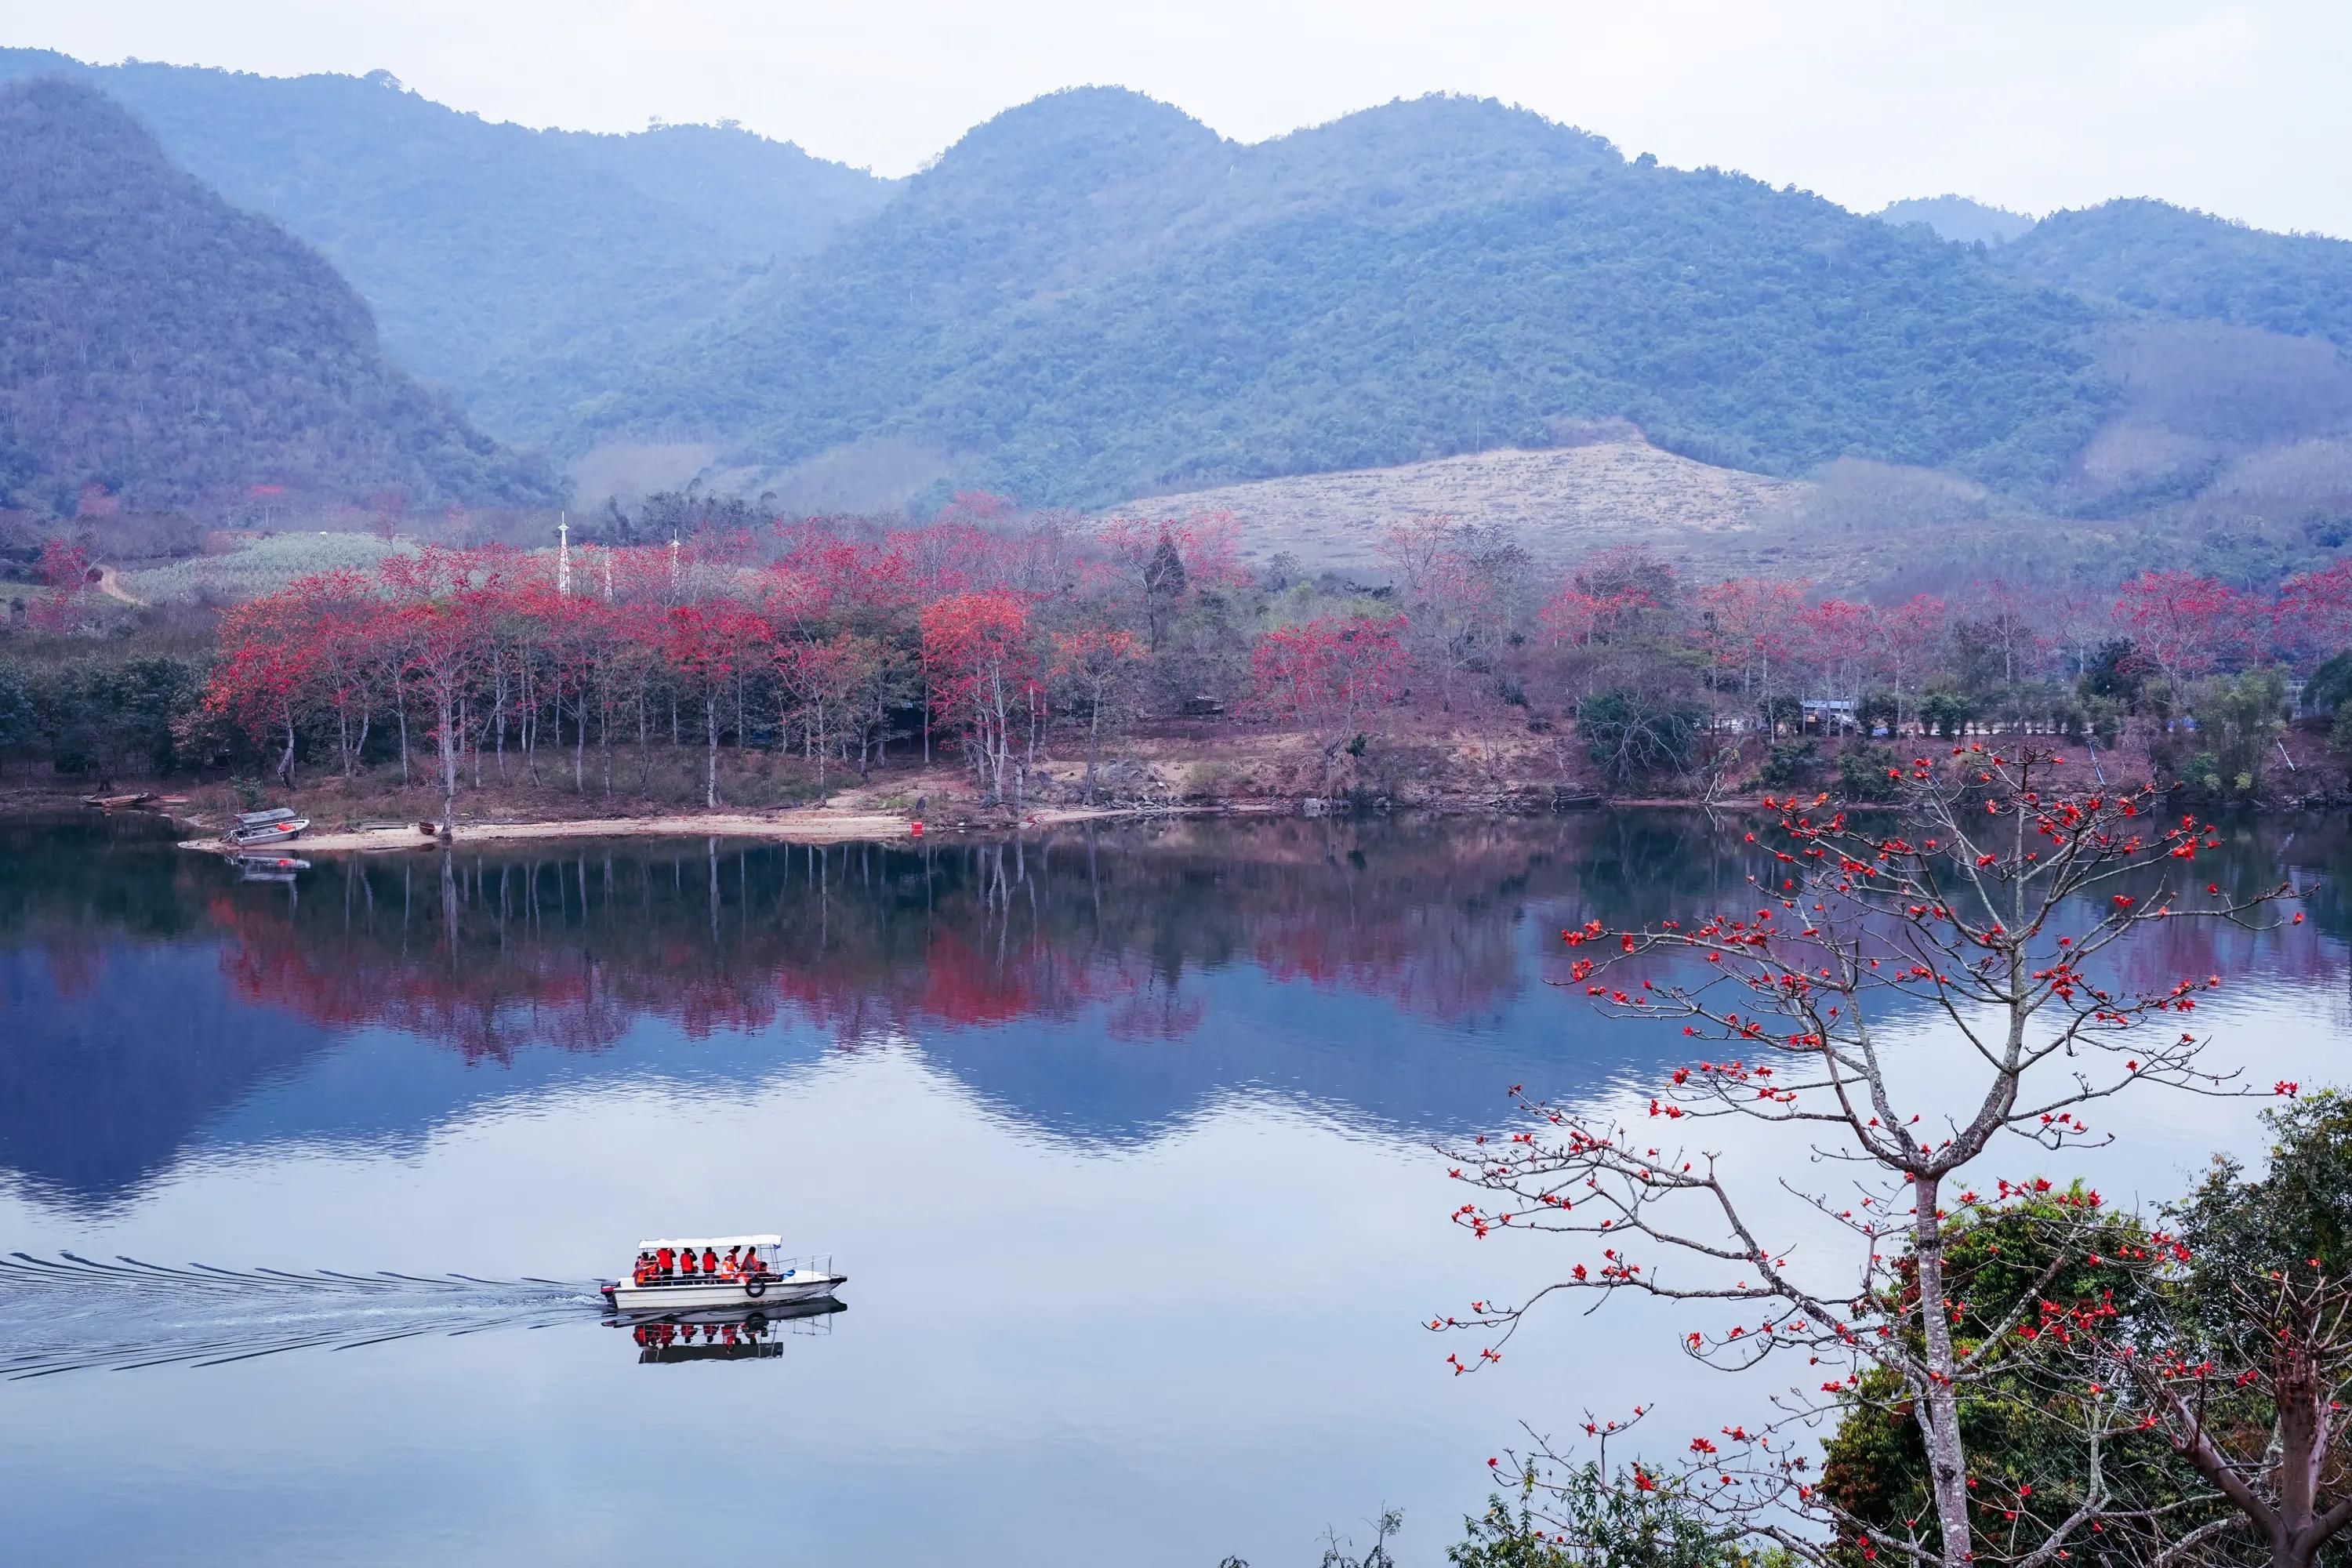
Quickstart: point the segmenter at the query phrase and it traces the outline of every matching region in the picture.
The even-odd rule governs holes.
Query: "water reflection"
[[[207,1142],[413,1141],[485,1096],[565,1079],[651,1076],[740,1088],[833,1053],[912,1049],[995,1111],[1038,1131],[1109,1146],[1146,1140],[1234,1092],[1285,1094],[1419,1137],[1491,1121],[1497,1082],[1527,1077],[1574,1095],[1673,1047],[1660,1034],[1599,1025],[1545,985],[1565,976],[1558,928],[1592,917],[1617,924],[1744,905],[1770,868],[1749,844],[1696,816],[1632,813],[1496,823],[1187,822],[982,842],[791,847],[715,840],[612,843],[229,865],[177,852],[160,830],[107,818],[0,824],[0,994],[11,1042],[0,1055],[0,1164],[46,1202],[92,1207],[121,1200]],[[2298,984],[2335,984],[2341,947],[2196,923],[2168,927],[2129,949],[2127,984],[2249,970]],[[2322,886],[2308,906],[2319,931],[2340,942],[2352,917],[2332,875],[2352,853],[2338,820],[2231,826],[2204,874],[2244,889],[2275,881],[2282,862]],[[339,1068],[384,1076],[307,1095],[324,1058],[384,1033],[433,1046],[457,1071],[361,1055]]]
[[[646,1352],[710,1347],[709,1328],[642,1343],[584,1293],[531,1332],[400,1331],[396,1300],[46,1298],[26,1308],[29,1350],[126,1365],[173,1350],[266,1353],[201,1372],[184,1361],[131,1380],[45,1376],[10,1387],[23,1415],[0,1431],[0,1532],[26,1562],[77,1561],[97,1517],[122,1562],[614,1562],[674,1553],[682,1520],[723,1539],[790,1539],[801,1555],[881,1564],[935,1563],[945,1517],[962,1557],[1077,1567],[1114,1540],[1138,1563],[1312,1561],[1320,1531],[1388,1501],[1408,1509],[1414,1555],[1431,1562],[1491,1484],[1482,1460],[1524,1420],[1667,1400],[1675,1430],[1705,1432],[1756,1415],[1755,1384],[1689,1377],[1673,1321],[1648,1309],[1556,1315],[1533,1328],[1507,1378],[1453,1378],[1420,1321],[1475,1299],[1524,1299],[1557,1276],[1556,1248],[1470,1242],[1444,1218],[1460,1196],[1425,1138],[1495,1121],[1507,1083],[1621,1105],[1678,1037],[1603,1020],[1561,992],[1560,926],[1748,902],[1757,868],[1738,838],[1664,816],[1492,824],[1194,824],[895,851],[675,843],[334,860],[261,883],[130,824],[0,825],[0,1212],[9,1246],[317,1271],[582,1277],[640,1236],[775,1228],[855,1262],[856,1315],[768,1322],[805,1420],[762,1423],[754,1441],[711,1441],[715,1407],[768,1373],[643,1372]],[[2345,910],[2329,880],[2294,941],[2181,928],[2134,946],[2147,975],[2237,972],[2211,1023],[2254,1078],[2321,1081],[2342,1052]],[[2126,1198],[2171,1195],[2215,1147],[2259,1152],[2258,1102],[2150,1096],[2114,1113],[2122,1142],[2057,1169],[2013,1151],[2003,1172],[2085,1177]],[[2229,828],[2220,873],[2242,887],[2338,872],[2348,855],[2340,824],[2305,819]],[[1732,1129],[1725,1159],[1744,1180],[1790,1173],[1789,1149]],[[322,1334],[328,1319],[373,1333],[362,1354],[278,1353]],[[1915,1052],[1933,1105],[1936,1053]]]
[[[666,1314],[648,1318],[642,1315],[607,1318],[606,1326],[628,1329],[642,1364],[669,1364],[702,1361],[762,1360],[782,1355],[785,1334],[811,1335],[830,1331],[835,1316],[848,1310],[845,1302],[828,1297],[781,1304],[774,1309],[747,1312]]]

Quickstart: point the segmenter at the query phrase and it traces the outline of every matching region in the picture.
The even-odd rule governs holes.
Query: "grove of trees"
[[[1049,761],[1085,759],[1084,797],[1099,799],[1106,760],[1138,722],[1287,729],[1310,742],[1302,794],[1357,790],[1406,746],[1434,757],[1435,784],[1551,780],[1623,793],[1693,796],[1810,784],[1865,802],[1887,796],[1886,763],[1911,737],[2030,733],[2079,737],[2094,772],[2120,746],[2142,773],[2212,800],[2259,799],[2296,763],[2283,744],[2297,693],[2307,714],[2352,711],[2352,565],[2300,574],[2267,596],[2183,572],[2143,572],[2104,590],[1992,580],[1885,605],[1822,595],[1797,580],[1755,577],[1696,584],[1641,550],[1612,549],[1548,580],[1513,541],[1486,527],[1432,518],[1391,530],[1381,582],[1242,563],[1226,519],[1086,524],[972,495],[916,527],[823,520],[744,527],[740,510],[685,509],[669,541],[579,545],[562,572],[552,553],[502,547],[393,547],[373,565],[319,571],[222,612],[215,637],[152,647],[137,611],[104,597],[84,547],[53,539],[35,564],[44,582],[16,598],[0,672],[0,755],[45,755],[68,773],[226,764],[279,778],[394,768],[404,783],[435,779],[445,815],[464,789],[516,778],[611,796],[645,793],[658,746],[693,747],[699,803],[721,805],[734,758],[751,752],[796,757],[814,797],[896,763],[958,759],[981,799],[1018,809]],[[85,744],[87,692],[138,688],[173,706],[156,722],[125,715],[120,741]],[[97,682],[48,673],[161,658],[177,673]],[[2336,788],[2332,773],[2294,779],[2300,795]]]

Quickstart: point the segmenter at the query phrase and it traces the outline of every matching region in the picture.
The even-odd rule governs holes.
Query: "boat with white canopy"
[[[226,843],[235,847],[243,848],[288,841],[297,838],[309,826],[309,819],[299,817],[290,808],[278,808],[271,810],[240,814],[224,836]]]
[[[831,1256],[782,1257],[782,1237],[772,1235],[661,1238],[641,1241],[630,1276],[623,1279],[599,1282],[607,1303],[619,1311],[664,1313],[755,1307],[830,1295],[846,1278],[834,1270]]]

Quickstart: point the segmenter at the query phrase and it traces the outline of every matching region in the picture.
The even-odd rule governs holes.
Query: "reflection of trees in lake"
[[[85,994],[99,983],[91,954],[121,937],[211,937],[236,994],[327,1026],[386,1025],[502,1062],[530,1044],[591,1051],[609,1047],[642,1015],[667,1019],[692,1038],[764,1028],[782,1017],[821,1027],[845,1044],[937,1027],[1071,1019],[1095,1008],[1114,1038],[1180,1040],[1201,1026],[1201,973],[1245,964],[1273,979],[1376,998],[1438,1022],[1475,1018],[1567,969],[1556,929],[1593,917],[1615,925],[1745,905],[1772,868],[1734,824],[1715,827],[1696,815],[1628,812],[1559,818],[1359,824],[1290,820],[1067,830],[1024,840],[808,847],[712,840],[579,843],[549,850],[424,853],[324,861],[291,887],[235,885],[185,855],[105,856],[114,824],[10,834],[0,876],[0,933],[40,943],[59,994]],[[2132,947],[2126,985],[2235,968],[2310,981],[2336,962],[2316,947],[2194,924]],[[2215,879],[2243,888],[2275,877],[2282,852],[2304,879],[2352,859],[2342,825],[2297,822],[2290,831],[2251,822],[2228,832]],[[2352,917],[2329,881],[2309,906],[2322,931],[2342,934]]]
[[[1559,928],[1593,917],[1616,925],[1744,904],[1761,865],[1737,828],[1663,812],[1489,822],[1187,822],[984,843],[807,848],[688,840],[324,860],[290,885],[236,883],[215,862],[173,850],[167,830],[94,817],[0,828],[0,1163],[43,1190],[105,1202],[148,1178],[268,1081],[293,1082],[352,1026],[390,1026],[496,1064],[538,1044],[612,1056],[630,1071],[686,1066],[673,1041],[793,1024],[845,1046],[910,1036],[931,1065],[1028,1126],[1112,1142],[1142,1137],[1241,1085],[1328,1100],[1412,1132],[1485,1124],[1503,1084],[1534,1077],[1574,1093],[1675,1048],[1673,1032],[1599,1028],[1580,996],[1541,988],[1567,977]],[[2181,926],[2134,944],[2130,985],[2227,973],[2340,985],[2342,947]],[[2341,825],[2302,818],[2228,827],[2216,880],[2243,888],[2275,879],[2283,858],[2298,881],[2334,875],[2352,858]],[[756,1050],[698,1058],[695,1069],[748,1078],[813,1047],[778,1036]],[[252,1131],[259,1136],[336,1136],[354,1110],[320,1101]],[[383,1131],[414,1133],[457,1105],[446,1099],[385,1109]],[[2352,912],[2327,879],[2307,905],[2321,933],[2342,936]],[[473,1079],[436,1091],[462,1099],[496,1087]],[[666,1026],[617,1047],[641,1018]]]
[[[641,1014],[668,1018],[691,1037],[762,1027],[788,1015],[849,1043],[932,1027],[1067,1019],[1097,1007],[1117,1038],[1181,1038],[1204,1016],[1192,983],[1202,970],[1253,963],[1273,977],[1371,994],[1440,1019],[1490,1007],[1519,988],[1520,925],[1531,900],[1560,896],[1577,875],[1557,826],[1467,837],[1283,822],[1232,833],[1066,833],[1020,841],[900,847],[788,847],[730,843],[579,846],[557,857],[462,853],[340,861],[311,873],[290,900],[224,885],[207,902],[209,921],[233,938],[222,963],[241,995],[325,1024],[388,1024],[498,1060],[531,1043],[590,1050],[610,1045]]]

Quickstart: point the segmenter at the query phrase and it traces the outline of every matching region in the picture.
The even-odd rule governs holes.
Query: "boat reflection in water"
[[[770,1309],[749,1311],[698,1311],[662,1315],[625,1314],[605,1318],[607,1326],[628,1329],[641,1364],[770,1359],[782,1354],[784,1334],[812,1335],[830,1332],[832,1317],[846,1310],[846,1303],[830,1296],[782,1303]]]
[[[227,864],[237,872],[240,882],[271,881],[291,883],[297,873],[311,868],[309,860],[279,854],[245,853],[226,856]]]

